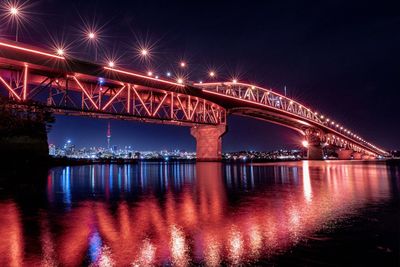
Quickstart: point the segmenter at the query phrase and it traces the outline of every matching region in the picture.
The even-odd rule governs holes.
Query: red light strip
[[[196,99],[196,103],[192,111],[192,114],[190,116],[190,120],[192,120],[194,116],[196,110],[199,103],[199,99],[197,97]],[[190,114],[190,110],[189,108],[189,112]]]
[[[0,77],[0,80],[13,95],[19,100],[21,100],[20,96],[10,87],[2,77]]]
[[[181,87],[185,87],[185,85],[168,81],[162,79],[158,79],[154,78],[139,74],[122,70],[120,70],[108,67],[104,67],[104,69],[120,73],[129,75],[146,79],[159,82],[166,83],[172,85]]]
[[[184,106],[179,97],[179,95],[175,96],[177,97],[179,103],[180,103],[182,110],[183,111],[185,116],[188,121],[189,119],[189,117],[186,111]]]
[[[36,50],[27,48],[14,45],[9,44],[2,42],[0,42],[0,46],[3,46],[19,50],[36,54],[38,54],[46,56],[64,60],[65,58],[61,56],[55,55],[49,53],[43,52]]]
[[[73,76],[74,79],[78,85],[84,93],[88,98],[92,104],[93,104],[96,109],[100,109],[98,107],[91,97],[81,84],[75,76]]]
[[[165,100],[168,94],[169,93],[165,93],[164,97],[163,98],[159,104],[156,109],[153,113],[153,116],[155,116]]]
[[[23,92],[23,98],[24,102],[26,100],[27,92],[27,83],[28,69],[28,65],[25,64],[24,71],[24,77]]]
[[[104,111],[112,102],[123,90],[126,86],[125,85],[112,97],[102,109]]]
[[[127,112],[130,113],[130,105],[131,99],[130,95],[131,89],[130,85],[128,83],[127,94],[128,92],[127,101]]]
[[[149,110],[146,106],[142,99],[135,88],[133,88],[133,90],[136,95],[141,103],[145,109],[149,116],[151,116],[151,114]]]

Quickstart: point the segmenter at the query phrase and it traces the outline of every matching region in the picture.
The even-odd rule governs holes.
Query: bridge
[[[37,47],[7,40],[0,40],[0,94],[8,97],[10,108],[20,109],[44,106],[56,114],[127,120],[137,120],[145,122],[171,124],[191,127],[191,133],[196,139],[197,159],[205,161],[221,160],[222,136],[227,130],[226,118],[228,114],[252,117],[287,127],[296,131],[304,138],[303,144],[308,150],[308,159],[323,159],[323,147],[328,146],[336,148],[339,159],[371,159],[388,155],[386,151],[374,145],[340,124],[296,101],[271,90],[254,85],[239,82],[235,80],[231,82],[194,83],[181,80],[163,79],[154,77],[134,71],[117,67],[111,64],[106,66],[69,57],[65,55],[53,53]]]

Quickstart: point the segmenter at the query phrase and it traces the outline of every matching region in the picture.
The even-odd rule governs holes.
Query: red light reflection
[[[161,201],[150,194],[133,203],[121,201],[114,210],[109,204],[97,201],[85,201],[53,221],[46,214],[40,217],[41,244],[43,257],[40,261],[44,265],[56,263],[66,266],[74,266],[81,265],[87,257],[90,237],[94,228],[100,234],[99,255],[94,265],[141,266],[172,264],[178,266],[187,266],[193,263],[201,263],[211,266],[226,264],[236,265],[255,262],[260,259],[289,248],[305,237],[320,229],[321,225],[341,217],[360,208],[367,202],[380,199],[390,190],[388,181],[386,168],[372,165],[364,166],[323,163],[303,162],[286,164],[284,168],[289,168],[288,177],[275,177],[275,184],[252,192],[233,204],[228,201],[230,183],[238,181],[237,177],[226,177],[225,184],[222,175],[222,166],[217,163],[202,163],[196,165],[196,177],[192,184],[183,184],[178,194],[168,189],[164,196],[166,201]],[[14,203],[0,204],[0,265],[7,263],[19,267],[24,261],[24,243],[19,212]],[[299,183],[294,187],[283,183],[279,184],[279,179],[293,179]],[[56,224],[62,231],[56,234],[50,232],[50,224]],[[262,171],[262,167],[253,164],[251,172]]]

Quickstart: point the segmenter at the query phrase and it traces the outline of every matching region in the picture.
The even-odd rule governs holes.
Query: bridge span
[[[6,40],[0,40],[0,94],[9,98],[10,108],[21,109],[28,107],[45,106],[57,114],[128,120],[139,120],[144,122],[165,123],[191,127],[191,133],[196,139],[198,160],[221,160],[222,136],[226,131],[226,115],[231,114],[251,117],[281,125],[293,129],[303,136],[309,159],[323,159],[323,146],[334,146],[340,159],[371,159],[380,156],[386,156],[387,152],[372,144],[348,129],[300,103],[268,89],[249,84],[236,82],[195,83],[155,78],[135,71],[88,62],[49,52],[39,48]]]

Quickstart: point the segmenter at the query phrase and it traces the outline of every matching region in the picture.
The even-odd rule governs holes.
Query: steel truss
[[[318,142],[322,144],[335,146],[340,148],[351,149],[357,152],[367,153],[375,155],[385,155],[388,153],[363,140],[358,140],[354,134],[342,127],[337,128],[335,123],[308,108],[300,103],[273,91],[263,88],[248,84],[235,82],[224,82],[222,83],[200,83],[194,85],[201,87],[207,92],[213,94],[223,95],[229,98],[237,99],[271,109],[276,110],[303,120],[308,123],[311,122],[315,127],[311,127],[304,126],[304,133],[307,139],[313,143]]]
[[[30,66],[26,65],[22,68],[0,69],[0,93],[7,94],[13,102],[34,104],[48,107],[57,114],[64,114],[84,116],[91,116],[124,119],[130,119],[182,125],[206,124],[217,125],[226,123],[226,110],[216,104],[201,98],[181,93],[114,81],[105,82],[100,78],[77,74],[71,75],[43,75],[34,70],[30,72]]]

